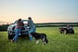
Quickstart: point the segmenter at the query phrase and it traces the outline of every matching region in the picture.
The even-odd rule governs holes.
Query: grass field
[[[40,32],[48,34],[47,35],[47,39],[48,37],[49,43],[46,45],[42,45],[44,44],[40,41],[41,42],[37,45],[36,46],[34,38],[33,41],[29,41],[28,39],[23,39],[19,38],[17,43],[13,43],[9,41],[7,36],[7,32],[0,32],[0,52],[78,52],[78,27],[73,28],[75,29],[75,34],[73,35],[74,34],[70,35],[72,34],[65,35],[67,34],[60,34],[58,28],[59,27],[40,27],[42,28],[37,28],[37,32],[38,32],[42,33]]]

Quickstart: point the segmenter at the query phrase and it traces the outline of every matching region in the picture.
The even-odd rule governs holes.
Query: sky
[[[22,19],[26,19],[27,21],[28,17],[32,17],[32,18],[34,22],[34,23],[38,23],[51,22],[78,22],[78,0],[0,0],[0,23],[12,23],[16,20],[20,18]]]

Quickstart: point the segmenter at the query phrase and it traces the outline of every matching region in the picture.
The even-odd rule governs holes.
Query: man
[[[24,25],[24,24],[20,18],[17,22],[15,29],[15,35],[11,41],[12,43],[13,41],[16,42],[20,33],[22,28]]]
[[[34,25],[33,21],[31,17],[28,17],[28,24],[29,30],[28,31],[30,40],[32,40],[32,36],[31,33],[34,32],[35,32],[36,28],[35,27],[35,23]]]

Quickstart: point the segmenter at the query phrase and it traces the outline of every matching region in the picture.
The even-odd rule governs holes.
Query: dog
[[[38,44],[40,39],[41,39],[44,44],[44,45],[48,43],[48,40],[46,34],[42,33],[38,33],[35,32],[31,33],[32,37],[34,37],[36,40],[36,44]]]

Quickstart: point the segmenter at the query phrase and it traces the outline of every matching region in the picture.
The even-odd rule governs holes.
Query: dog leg
[[[43,41],[44,45],[46,44],[45,40],[45,36],[43,39],[42,37],[42,43]]]
[[[36,44],[39,44],[39,40],[36,40]]]
[[[44,44],[44,45],[48,43],[47,37],[44,37],[42,40],[42,41]]]

